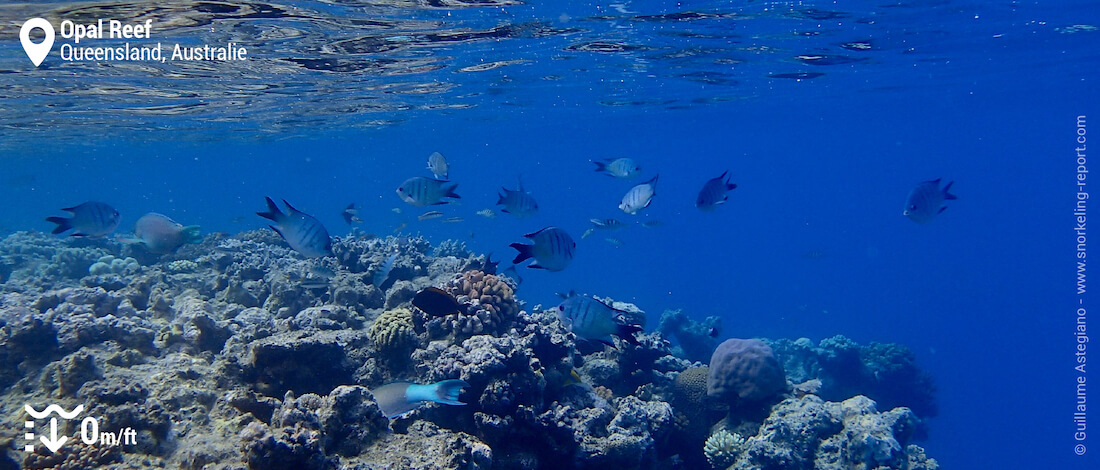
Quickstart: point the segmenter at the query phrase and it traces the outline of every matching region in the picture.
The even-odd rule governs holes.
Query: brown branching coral
[[[508,330],[519,313],[519,306],[512,289],[502,278],[476,270],[465,272],[445,284],[442,289],[456,298],[461,308],[458,312],[447,314],[441,317],[430,318],[423,312],[418,312],[421,322],[432,337],[443,337],[451,335],[458,339],[480,334],[489,334],[498,335]]]

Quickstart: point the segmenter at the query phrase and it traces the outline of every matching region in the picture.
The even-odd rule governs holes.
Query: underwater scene
[[[1090,113],[1100,115],[1100,3],[1093,1],[852,0],[848,1],[250,0],[0,1],[0,300],[0,469],[614,469],[618,470],[1100,468],[1100,427],[1089,318]]]

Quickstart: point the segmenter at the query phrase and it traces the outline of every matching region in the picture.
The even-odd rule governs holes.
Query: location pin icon
[[[20,32],[20,37],[21,43],[26,53],[37,68],[51,51],[55,36],[55,32],[51,24],[46,20],[42,18],[33,18],[26,21],[22,26]],[[40,43],[36,44],[30,40],[30,32],[36,28],[42,29],[45,34],[45,39]]]

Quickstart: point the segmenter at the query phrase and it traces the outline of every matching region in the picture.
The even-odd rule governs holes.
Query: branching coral
[[[716,470],[722,470],[728,468],[735,460],[737,456],[741,451],[746,440],[740,434],[732,433],[725,430],[719,430],[710,436],[706,441],[704,445],[704,453],[711,466]]]
[[[478,334],[499,334],[505,332],[513,323],[519,312],[519,305],[515,298],[513,289],[502,278],[480,271],[474,270],[462,273],[444,285],[443,289],[457,299],[462,308],[457,312],[448,314],[441,317],[430,318],[421,312],[421,321],[434,338],[453,334],[456,340]]]

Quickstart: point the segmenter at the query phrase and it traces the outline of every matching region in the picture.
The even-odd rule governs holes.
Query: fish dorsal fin
[[[524,235],[525,238],[527,238],[531,239],[537,236],[541,233],[553,227],[548,226],[535,232]]]

